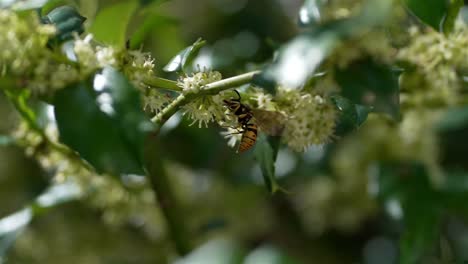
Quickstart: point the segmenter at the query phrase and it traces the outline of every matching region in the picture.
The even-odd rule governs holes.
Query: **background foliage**
[[[1,86],[0,111],[2,118],[0,144],[0,254],[2,263],[340,263],[463,263],[468,260],[467,198],[467,148],[465,140],[468,122],[467,96],[468,36],[466,8],[461,0],[344,1],[324,0],[287,1],[263,0],[139,1],[85,0],[16,1],[0,0],[0,46]],[[200,103],[194,113],[232,95],[225,90],[233,87],[242,92],[244,102],[259,108],[272,101],[292,119],[280,139],[260,134],[254,150],[240,155],[228,147],[218,125],[202,120],[190,111],[190,103]],[[174,82],[203,69],[205,73],[196,87],[179,86]],[[237,78],[225,84],[205,69],[220,71],[223,77]],[[187,104],[179,113],[167,106],[178,100]],[[298,135],[296,128],[305,129],[306,135]],[[209,89],[197,97],[198,88]],[[4,10],[15,10],[16,19]],[[213,121],[216,109],[206,118]]]

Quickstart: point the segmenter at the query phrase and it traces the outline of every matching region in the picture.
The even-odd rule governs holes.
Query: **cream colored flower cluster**
[[[38,60],[46,55],[48,52],[44,50],[49,38],[54,35],[56,31],[54,27],[50,25],[44,25],[40,24],[38,16],[34,14],[28,16],[22,17],[15,13],[9,10],[0,9],[0,65],[2,69],[2,73],[6,73],[16,75],[28,75],[36,65]]]
[[[64,87],[65,85],[78,79],[78,71],[67,63],[56,61],[51,50],[46,47],[49,39],[55,34],[56,30],[54,26],[41,24],[38,17],[35,13],[27,14],[21,16],[10,10],[0,10],[0,50],[0,66],[2,70],[2,74],[6,74],[20,79],[22,83],[32,90],[35,94],[48,94],[57,89]]]
[[[287,115],[287,119],[283,135],[283,141],[291,148],[296,151],[302,152],[312,145],[318,145],[326,143],[333,134],[337,116],[337,112],[336,108],[330,100],[325,96],[317,94],[309,93],[298,90],[289,90],[279,87],[276,97],[278,108]]]
[[[150,90],[144,83],[145,78],[154,76],[154,60],[148,53],[144,53],[138,50],[123,50],[108,46],[97,45],[93,40],[92,35],[88,35],[83,38],[76,36],[73,42],[64,45],[70,45],[74,54],[63,54],[46,47],[49,40],[56,32],[55,26],[41,24],[38,16],[34,13],[27,13],[20,15],[10,10],[0,10],[0,63],[1,73],[18,79],[22,86],[31,90],[35,95],[48,96],[72,83],[85,79],[91,74],[104,67],[110,66],[121,70],[142,93],[144,107],[153,112],[159,111],[169,100],[168,96],[156,91]]]
[[[411,44],[400,50],[398,54],[399,59],[410,63],[416,66],[414,70],[405,72],[401,79],[402,91],[405,93],[402,98],[403,104],[410,105],[437,105],[441,106],[458,104],[463,98],[460,93],[461,85],[463,81],[458,72],[465,72],[468,68],[468,51],[466,48],[468,45],[468,26],[458,22],[454,32],[446,35],[429,28],[422,31],[415,28],[410,28],[411,40]]]
[[[58,138],[58,132],[53,123],[49,123],[45,130],[48,140],[45,140],[41,134],[29,128],[27,124],[22,122],[13,135],[24,145],[27,146],[26,151],[27,155],[34,157],[39,163],[46,173],[52,173],[52,181],[59,184],[69,182],[75,184],[84,195],[81,199],[86,199],[90,205],[103,211],[103,220],[107,223],[113,225],[121,225],[126,224],[132,219],[138,219],[143,222],[148,223],[144,228],[158,229],[157,225],[161,220],[161,214],[156,205],[156,201],[153,193],[148,184],[144,181],[142,176],[128,175],[130,177],[140,177],[137,184],[138,190],[130,190],[122,185],[122,182],[116,178],[106,174],[99,174],[95,171],[87,168],[78,161],[78,156],[74,158],[50,146],[50,142],[57,142]]]
[[[198,122],[200,128],[203,126],[207,127],[209,122],[222,122],[226,115],[225,112],[226,110],[223,106],[223,101],[225,92],[223,92],[213,96],[209,95],[197,98],[185,105],[182,109],[184,115],[193,120],[193,124]],[[184,92],[195,93],[203,89],[204,86],[210,83],[221,80],[222,78],[221,74],[216,71],[201,71],[185,77],[180,80],[179,84],[183,89]]]

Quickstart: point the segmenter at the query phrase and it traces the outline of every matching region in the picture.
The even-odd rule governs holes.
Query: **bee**
[[[237,121],[239,125],[238,132],[232,134],[242,134],[242,135],[237,152],[244,152],[252,148],[256,141],[258,132],[260,130],[270,135],[275,136],[280,136],[284,128],[283,124],[285,120],[285,116],[278,112],[256,109],[252,109],[245,104],[241,103],[241,97],[238,91],[234,90],[238,98],[233,98],[229,100],[223,100],[224,104],[230,111],[233,114],[237,117]]]

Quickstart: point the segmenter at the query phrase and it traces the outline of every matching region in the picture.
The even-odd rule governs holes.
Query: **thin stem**
[[[176,81],[171,80],[158,77],[149,77],[151,78],[146,78],[144,81],[145,84],[152,88],[162,88],[168,90],[179,92],[182,92],[182,88],[178,86]]]
[[[150,120],[155,123],[156,123],[161,126],[174,114],[179,110],[181,106],[185,105],[187,102],[186,97],[184,94],[180,94],[179,96],[154,117]]]
[[[198,95],[216,94],[218,93],[225,90],[245,84],[251,82],[254,76],[260,73],[260,71],[253,71],[243,74],[239,75],[208,84],[202,88],[204,89],[197,94]]]
[[[154,117],[153,117],[151,121],[161,126],[174,114],[183,106],[191,101],[196,98],[206,95],[214,95],[222,91],[245,84],[251,82],[254,76],[261,71],[253,71],[248,73],[247,73],[236,76],[218,81],[206,85],[197,93],[191,93],[181,94],[173,101]]]

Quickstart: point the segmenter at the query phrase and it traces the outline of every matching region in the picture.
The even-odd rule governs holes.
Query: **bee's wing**
[[[280,112],[263,110],[259,109],[253,109],[252,111],[255,119],[260,130],[270,135],[274,136],[278,136],[282,134],[286,120],[286,116]]]

